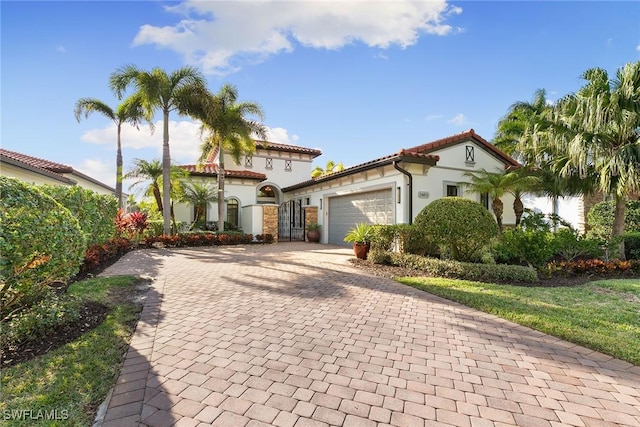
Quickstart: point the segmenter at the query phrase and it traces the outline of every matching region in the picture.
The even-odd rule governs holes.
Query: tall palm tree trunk
[[[516,228],[520,223],[524,212],[524,207],[521,198],[518,196],[514,198],[513,206],[515,217],[515,224]]]
[[[614,218],[612,229],[612,239],[616,238],[620,239],[617,246],[619,259],[624,260],[626,259],[625,254],[625,247],[623,238],[625,223],[624,224],[625,217],[625,200],[622,196],[616,195],[615,201],[615,205]]]
[[[496,221],[499,227],[500,232],[502,232],[502,224],[503,208],[504,210],[503,202],[499,199],[501,198],[494,198],[492,201],[492,209],[496,217]]]
[[[220,145],[219,152],[218,177],[218,231],[223,233],[224,229],[225,215],[224,191],[224,183],[225,179],[224,162],[223,149]]]
[[[170,166],[171,162],[170,158],[169,139],[169,111],[165,110],[163,113],[163,155],[162,159],[163,175],[163,231],[165,235],[171,235],[171,222],[170,193]]]
[[[121,123],[118,123],[117,130],[117,144],[116,167],[116,177],[115,196],[117,200],[118,204],[118,209],[121,209],[123,205],[122,195],[123,177],[123,161],[121,141]]]

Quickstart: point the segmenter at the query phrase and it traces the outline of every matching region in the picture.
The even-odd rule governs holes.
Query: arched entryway
[[[277,204],[279,205],[282,201],[282,193],[280,189],[277,185],[270,183],[263,183],[256,188],[256,202],[259,204]]]

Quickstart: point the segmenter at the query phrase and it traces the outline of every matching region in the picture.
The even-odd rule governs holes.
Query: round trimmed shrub
[[[53,281],[65,281],[78,272],[86,249],[86,242],[77,219],[65,208],[34,186],[14,179],[0,176],[0,269],[0,320],[4,320],[9,313],[13,313],[25,308],[42,298]]]
[[[471,200],[458,197],[447,197],[436,200],[425,207],[415,218],[414,227],[419,239],[428,241],[439,246],[442,254],[446,254],[452,259],[462,261],[474,261],[479,259],[483,248],[489,245],[492,239],[499,234],[498,224],[488,210],[478,203]]]

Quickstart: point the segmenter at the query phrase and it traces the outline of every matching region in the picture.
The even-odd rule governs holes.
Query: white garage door
[[[343,240],[347,232],[357,223],[383,224],[389,224],[393,223],[393,217],[394,207],[391,189],[382,190],[362,193],[357,193],[344,196],[338,196],[329,198],[329,213],[328,211],[329,234],[328,239],[330,244],[342,245],[346,244]]]

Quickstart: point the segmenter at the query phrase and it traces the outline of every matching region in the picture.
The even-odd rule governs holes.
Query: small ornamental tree
[[[446,197],[435,201],[426,206],[416,217],[413,227],[420,237],[428,240],[440,246],[442,254],[448,254],[451,259],[462,261],[473,261],[478,259],[483,248],[489,245],[492,239],[498,235],[499,231],[497,223],[488,210],[478,203],[467,199],[456,197]]]
[[[10,178],[0,176],[0,264],[0,321],[3,321],[13,314],[33,304],[43,297],[49,289],[48,285],[56,281],[65,281],[78,272],[86,250],[86,241],[77,219],[64,207],[35,186]]]

